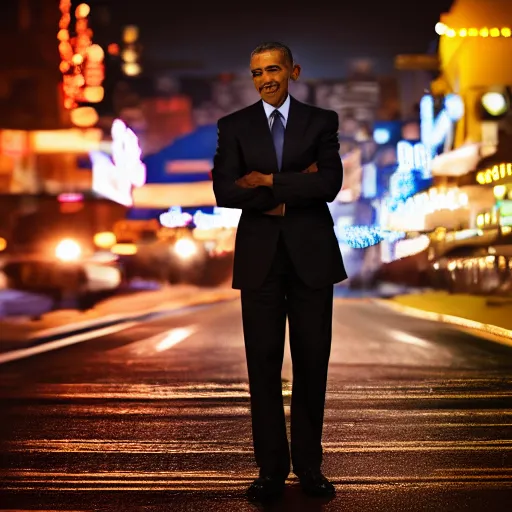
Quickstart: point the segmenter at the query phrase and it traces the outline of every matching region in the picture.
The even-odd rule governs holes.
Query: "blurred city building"
[[[512,70],[506,63],[512,59],[512,3],[505,0],[490,0],[483,3],[472,0],[457,0],[448,14],[442,16],[436,29],[441,33],[440,54],[443,74],[440,89],[456,91],[464,100],[468,113],[457,127],[455,135],[455,149],[452,153],[461,156],[448,167],[443,161],[437,164],[436,173],[455,177],[459,186],[479,199],[469,201],[470,216],[468,223],[470,228],[504,228],[509,231],[512,220],[510,214],[512,203],[512,116],[511,108]]]
[[[22,0],[2,5],[1,23],[6,25],[0,33],[3,47],[10,50],[2,52],[1,66],[0,117],[0,193],[26,194],[55,193],[89,189],[91,183],[90,174],[82,173],[83,159],[91,146],[98,146],[102,139],[101,129],[97,128],[98,114],[93,106],[105,97],[102,85],[104,52],[100,46],[93,43],[93,33],[88,21],[90,7],[84,3],[72,5],[71,1],[50,2],[43,0]]]
[[[406,118],[403,125],[401,137],[396,146],[397,163],[378,207],[380,228],[403,235],[380,244],[380,257],[385,262],[415,255],[424,255],[413,263],[417,271],[424,271],[427,267],[445,272],[445,285],[451,283],[457,269],[465,269],[461,278],[471,284],[460,289],[489,289],[480,285],[483,268],[490,272],[507,264],[504,256],[493,256],[499,251],[511,255],[512,209],[512,120],[511,104],[512,70],[506,63],[512,59],[512,3],[507,0],[456,0],[449,13],[443,14],[435,27],[439,38],[438,56],[398,56],[395,63],[400,73],[401,106],[404,113],[418,111],[419,125],[410,122],[406,132]],[[459,260],[448,260],[440,266],[439,259],[452,250],[462,251]],[[480,248],[484,257],[470,257],[471,247]],[[406,268],[397,266],[395,276]]]
[[[512,122],[511,102],[512,68],[504,64],[512,59],[512,3],[506,0],[489,0],[484,3],[473,0],[457,0],[449,13],[443,14],[435,29],[440,35],[439,53],[441,70],[441,76],[431,84],[433,93],[440,95],[457,94],[465,104],[464,115],[455,126],[452,150],[435,157],[432,162],[432,170],[437,187],[452,193],[452,219],[456,216],[461,228],[482,228],[487,225],[500,226],[509,226],[512,220],[507,213],[510,209],[512,174]],[[432,219],[431,224],[454,229],[454,221],[450,221],[445,211],[444,218]]]

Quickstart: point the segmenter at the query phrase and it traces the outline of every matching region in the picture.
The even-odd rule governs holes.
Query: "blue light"
[[[418,174],[413,171],[397,171],[390,177],[390,193],[392,198],[404,200],[411,196],[417,191],[417,180],[415,174]]]
[[[385,144],[389,142],[391,137],[390,131],[388,129],[384,128],[376,128],[373,133],[373,137],[375,142],[378,144]]]
[[[405,236],[405,233],[392,231],[383,229],[377,226],[350,226],[339,229],[339,238],[340,242],[344,243],[350,247],[356,249],[366,248],[377,244],[384,240],[387,240],[393,242]]]
[[[451,120],[454,121],[461,119],[464,114],[464,103],[461,97],[456,94],[449,94],[445,97],[444,104],[445,108]]]

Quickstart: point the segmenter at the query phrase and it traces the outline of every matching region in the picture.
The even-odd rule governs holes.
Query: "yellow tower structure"
[[[512,0],[455,0],[450,12],[443,14],[435,29],[440,36],[439,55],[442,76],[436,83],[449,89],[444,92],[453,92],[462,97],[466,107],[466,115],[458,124],[455,139],[455,148],[465,143],[479,142],[492,137],[492,126],[481,122],[477,111],[485,93],[499,93],[488,97],[490,101],[498,101],[506,86],[512,86],[512,10]]]

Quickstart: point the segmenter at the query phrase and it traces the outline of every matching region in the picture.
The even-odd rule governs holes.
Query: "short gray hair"
[[[291,51],[289,47],[282,43],[274,41],[269,42],[265,42],[257,46],[251,53],[251,59],[254,55],[263,53],[269,51],[273,51],[277,50],[281,52],[292,67],[294,65],[293,56]]]

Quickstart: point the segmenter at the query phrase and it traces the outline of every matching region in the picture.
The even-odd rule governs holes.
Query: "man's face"
[[[292,67],[292,64],[286,60],[284,54],[279,50],[271,50],[254,55],[251,59],[250,66],[254,84],[260,95],[264,101],[277,108],[281,106],[286,99],[288,92],[288,85],[290,79],[296,80],[300,73],[300,67],[297,65]]]

